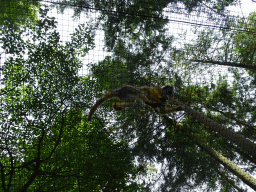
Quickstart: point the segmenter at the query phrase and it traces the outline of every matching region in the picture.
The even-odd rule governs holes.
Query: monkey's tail
[[[95,103],[93,107],[92,107],[88,116],[88,121],[90,121],[92,116],[96,110],[101,104],[110,99],[114,97],[118,97],[118,93],[117,91],[113,91],[111,92],[110,92],[106,94]]]

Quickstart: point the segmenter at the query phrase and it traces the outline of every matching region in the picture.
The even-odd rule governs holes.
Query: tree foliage
[[[60,36],[56,29],[56,20],[47,16],[47,10],[40,10],[41,17],[32,27],[20,29],[1,27],[1,46],[9,56],[6,60],[2,68],[3,77],[2,82],[3,86],[0,91],[1,113],[1,140],[0,144],[1,148],[0,164],[1,174],[1,190],[6,191],[13,191],[17,190],[24,191],[97,191],[101,190],[112,191],[118,191],[122,190],[129,191],[140,187],[133,182],[138,173],[137,168],[132,162],[126,142],[114,142],[102,128],[102,126],[92,127],[88,124],[81,108],[85,107],[89,97],[87,93],[88,79],[79,77],[78,71],[82,65],[77,56],[81,53],[86,54],[94,46],[92,25],[80,25],[72,36],[71,41],[64,43],[60,41]]]
[[[79,16],[82,11],[93,9],[98,10],[100,14],[98,22],[95,26],[80,25],[72,36],[72,40],[64,45],[60,43],[59,34],[54,30],[55,22],[48,18],[37,22],[35,35],[27,40],[21,36],[27,29],[16,30],[2,28],[1,44],[7,54],[13,54],[5,63],[3,70],[5,87],[1,90],[1,112],[2,126],[7,132],[1,137],[9,139],[1,140],[4,151],[0,166],[8,170],[7,179],[18,178],[23,174],[28,181],[22,180],[24,189],[58,190],[63,187],[68,190],[99,190],[152,191],[156,180],[160,191],[196,191],[200,188],[207,191],[243,191],[242,181],[255,189],[255,179],[248,174],[255,174],[255,107],[255,74],[253,70],[248,72],[240,68],[249,68],[248,64],[254,60],[254,49],[248,40],[253,40],[253,32],[247,33],[250,27],[253,28],[253,19],[249,19],[252,25],[241,23],[242,30],[236,30],[235,20],[229,20],[224,8],[236,1],[227,1],[89,1],[78,1],[66,1],[62,4],[56,3],[62,9],[71,6],[75,11],[75,16]],[[118,112],[112,113],[111,101],[106,102],[97,111],[90,125],[81,111],[86,111],[102,94],[103,90],[110,90],[124,84],[141,85],[156,85],[171,84],[175,85],[177,92],[170,105],[178,104],[183,106],[184,111],[166,116],[160,116],[151,108],[136,101],[134,107]],[[166,8],[188,14],[196,10],[199,14],[207,9],[213,21],[217,14],[223,19],[222,29],[216,27],[203,30],[193,30],[197,36],[188,43],[180,44],[173,34],[168,34],[168,18],[165,13]],[[82,78],[77,75],[81,65],[77,55],[84,56],[94,45],[92,31],[96,26],[101,26],[105,33],[105,49],[113,54],[98,62],[87,65],[91,72],[91,78]],[[143,177],[145,173],[152,173],[145,166],[156,163],[161,166],[158,180]],[[205,79],[201,78],[210,67],[223,69],[229,67],[228,75],[210,73]],[[11,182],[6,181],[5,188],[11,187]],[[142,166],[132,165],[132,159]],[[53,180],[55,188],[49,187]],[[180,5],[185,5],[185,10],[181,9]],[[232,73],[234,79],[228,79]],[[136,176],[140,176],[140,180],[136,180]],[[28,55],[22,58],[22,54]]]
[[[237,76],[233,82],[228,81],[226,77],[219,75],[219,79],[211,79],[217,74],[210,74],[210,78],[204,79],[204,83],[192,83],[192,79],[198,77],[209,67],[215,68],[210,64],[216,64],[220,66],[227,66],[248,68],[239,62],[241,56],[236,54],[233,38],[235,35],[233,20],[227,20],[222,29],[211,29],[199,30],[198,37],[178,48],[174,46],[176,38],[167,35],[165,28],[166,22],[165,18],[161,18],[163,22],[158,26],[152,23],[156,23],[155,17],[146,17],[148,12],[144,9],[144,17],[140,17],[139,21],[133,20],[129,22],[118,11],[116,15],[106,12],[107,20],[103,22],[106,40],[106,47],[113,51],[113,58],[108,57],[102,62],[96,63],[91,68],[94,76],[103,89],[114,88],[126,83],[140,85],[175,83],[179,93],[177,98],[194,109],[209,116],[213,121],[200,121],[187,113],[179,113],[171,116],[174,120],[166,120],[167,124],[149,108],[136,103],[135,107],[122,112],[118,112],[116,120],[109,129],[115,136],[132,144],[131,152],[135,159],[142,163],[159,163],[163,165],[161,191],[192,191],[206,184],[207,191],[219,189],[225,191],[235,190],[244,191],[240,185],[241,180],[255,189],[254,181],[244,175],[238,172],[231,172],[235,175],[230,174],[229,170],[239,170],[237,164],[247,165],[248,174],[254,170],[255,145],[251,142],[252,150],[245,148],[248,134],[244,135],[247,129],[251,131],[250,139],[254,137],[255,133],[254,108],[253,102],[256,98],[249,93],[254,91],[254,86],[237,86],[252,81],[249,79],[241,84],[243,78]],[[104,108],[99,115],[106,118],[105,112],[110,112]],[[235,137],[241,134],[241,139],[239,144],[235,142]],[[214,124],[222,125],[222,129],[214,129]],[[147,28],[145,23],[151,23],[155,27]],[[234,162],[231,168],[225,159]],[[157,57],[158,55],[170,54],[165,57]],[[197,2],[196,6],[200,7],[200,3],[205,4],[201,2]],[[158,18],[163,15],[160,10]],[[233,73],[239,75],[234,68]],[[221,161],[223,153],[225,161]],[[194,139],[200,137],[200,142]],[[161,35],[165,36],[161,42]],[[114,25],[116,20],[119,25]],[[199,70],[198,74],[192,73]],[[175,70],[176,66],[179,71]]]
[[[256,59],[256,44],[255,46],[256,40],[256,36],[255,32],[256,26],[256,13],[254,12],[253,12],[247,17],[249,18],[240,19],[239,24],[238,23],[239,30],[234,38],[235,49],[239,55],[241,62],[250,65],[254,65],[255,67]]]
[[[9,26],[7,25],[13,24],[17,26],[24,25],[28,24],[29,20],[33,20],[31,21],[37,20],[37,17],[38,9],[40,5],[38,1],[32,0],[23,1],[17,0],[2,0],[1,2],[0,13],[1,11],[0,20],[0,26],[5,25]]]

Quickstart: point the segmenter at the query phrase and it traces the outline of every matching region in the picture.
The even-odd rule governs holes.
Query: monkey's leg
[[[131,101],[124,101],[120,102],[116,103],[116,102],[113,104],[113,108],[117,111],[119,111],[123,110],[127,107],[132,107],[133,106],[133,102]]]
[[[164,115],[165,114],[174,113],[172,112],[182,111],[182,106],[178,106],[174,107],[160,107],[159,110],[160,114]]]
[[[145,105],[146,104],[152,107],[153,108],[160,108],[158,107],[162,106],[164,105],[160,102],[151,102],[145,101]]]

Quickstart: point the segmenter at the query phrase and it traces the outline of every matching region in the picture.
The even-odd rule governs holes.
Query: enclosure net
[[[255,171],[256,157],[256,98],[256,22],[255,1],[228,1],[224,0],[210,1],[122,0],[118,1],[110,0],[45,1],[33,0],[2,0],[0,8],[0,162],[0,191],[75,191],[238,191],[256,191]]]

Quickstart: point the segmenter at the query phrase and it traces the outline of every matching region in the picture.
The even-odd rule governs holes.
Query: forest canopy
[[[4,14],[0,17],[0,72],[1,76],[0,93],[0,150],[0,190],[5,191],[167,191],[243,191],[256,190],[255,168],[256,160],[256,97],[256,35],[255,31],[256,13],[252,12],[245,16],[234,15],[229,7],[238,5],[239,1],[227,0],[172,1],[160,0],[115,1],[111,0],[93,1],[89,0],[31,1],[3,1],[0,11]],[[112,105],[120,100],[116,98],[103,103],[92,116],[92,120],[88,122],[88,113],[97,100],[110,91],[125,85],[156,87],[171,85],[175,88],[174,98],[169,100],[168,107],[182,107],[179,111],[164,115],[159,113],[159,109],[135,99],[133,106],[129,105],[124,110],[114,111]]]

